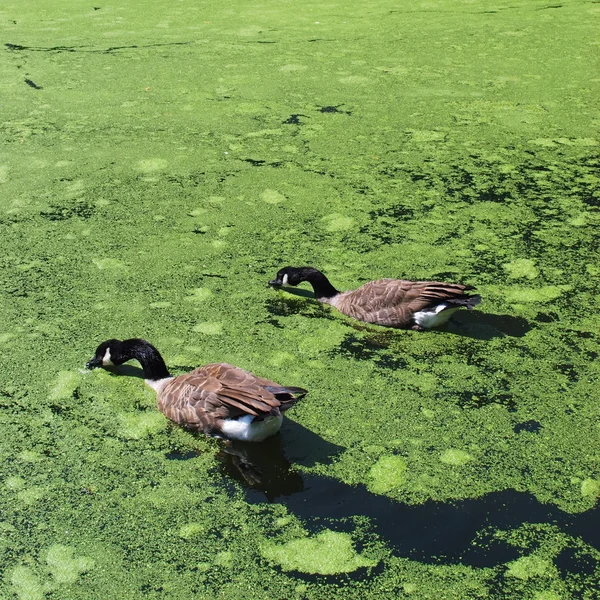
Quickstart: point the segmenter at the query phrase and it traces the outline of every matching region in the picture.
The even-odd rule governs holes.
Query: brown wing
[[[275,395],[279,392],[287,389],[269,380],[255,376],[247,371],[226,363],[214,363],[199,368],[187,374],[176,377],[161,390],[158,396],[158,408],[171,420],[183,426],[208,432],[216,430],[223,419],[235,418],[245,415],[251,415],[257,417],[278,413],[282,403]]]
[[[395,327],[407,327],[411,325],[414,313],[436,305],[442,302],[462,297],[466,298],[464,291],[472,288],[468,286],[438,282],[412,281],[389,279],[381,279],[366,284],[356,290],[344,293],[335,305],[340,312],[359,320],[371,323]]]

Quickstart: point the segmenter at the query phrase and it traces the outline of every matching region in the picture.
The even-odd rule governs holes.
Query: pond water
[[[579,0],[561,4],[459,0],[344,2],[238,1],[232,4],[186,0],[142,2],[7,0],[1,8],[0,262],[0,596],[25,600],[97,598],[234,599],[524,598],[538,600],[600,597],[600,453],[598,249],[599,208],[598,2]],[[130,368],[119,374],[83,370],[99,341],[142,336],[158,346],[175,375],[209,362],[230,362],[276,381],[309,389],[309,394],[289,412],[280,435],[258,446],[228,445],[175,428],[156,410],[154,394]],[[422,333],[365,326],[313,301],[306,289],[290,293],[266,288],[280,267],[309,264],[323,270],[340,290],[382,277],[448,280],[476,286],[484,301],[475,311],[458,313],[442,330]]]

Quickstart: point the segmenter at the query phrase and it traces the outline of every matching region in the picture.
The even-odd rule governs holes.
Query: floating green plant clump
[[[330,575],[351,572],[361,567],[372,567],[377,564],[377,560],[367,558],[357,553],[353,547],[352,539],[348,534],[331,531],[324,531],[314,536],[302,538],[289,541],[283,544],[266,544],[262,550],[262,555],[270,561],[280,565],[284,570],[326,575]]]

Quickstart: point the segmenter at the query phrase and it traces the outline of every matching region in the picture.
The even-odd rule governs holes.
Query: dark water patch
[[[542,425],[537,421],[533,420],[529,420],[524,422],[519,423],[514,426],[513,431],[518,434],[524,431],[531,433],[538,433],[542,429]]]
[[[174,450],[165,454],[165,458],[168,460],[186,461],[192,459],[197,458],[200,453],[195,451],[184,451]]]
[[[535,319],[537,322],[546,323],[557,321],[559,318],[557,314],[553,312],[550,312],[544,313],[541,312],[536,315]]]
[[[577,337],[582,338],[588,339],[593,338],[596,336],[591,332],[576,331],[575,334]]]
[[[25,77],[24,81],[26,84],[34,89],[39,90],[43,89],[43,87],[38,85],[30,79],[26,78]]]
[[[191,186],[195,187],[206,184],[206,172],[199,171],[197,172],[191,173],[184,176],[178,175],[170,175],[166,176],[165,180],[170,183],[175,183],[183,187]]]
[[[255,325],[256,324],[258,325],[262,323],[266,323],[275,327],[279,329],[284,329],[285,327],[284,325],[280,323],[277,319],[274,318],[269,316],[262,320],[256,321]]]
[[[58,53],[63,52],[101,53],[111,53],[119,50],[136,49],[143,49],[156,47],[189,45],[194,42],[189,41],[185,42],[173,42],[157,43],[141,45],[116,46],[103,49],[91,49],[86,46],[63,46],[43,47],[27,46],[9,43],[5,43],[6,49],[10,51],[50,52]]]
[[[277,168],[281,167],[283,164],[283,162],[279,161],[268,162],[262,159],[258,159],[246,158],[241,160],[250,164],[254,167],[258,167],[267,166]]]
[[[360,567],[350,573],[340,573],[331,575],[313,574],[294,570],[286,571],[290,576],[304,581],[308,583],[319,585],[332,585],[342,588],[354,582],[369,580],[382,573],[385,569],[385,564],[381,560],[376,566],[370,567]],[[357,553],[363,553],[359,543],[354,544]]]
[[[600,566],[600,563],[597,559],[587,552],[578,548],[568,547],[562,550],[555,558],[555,563],[561,573],[561,575],[564,579],[569,573],[574,573],[582,575],[593,575]]]
[[[70,219],[74,217],[78,217],[85,220],[93,216],[95,212],[95,206],[86,202],[79,202],[70,206],[64,206],[52,205],[48,210],[40,212],[41,217],[49,221],[61,221]]]
[[[554,365],[554,368],[559,372],[563,374],[568,378],[571,383],[575,383],[579,380],[579,376],[577,367],[571,363],[562,363]]]
[[[397,231],[391,232],[390,230],[396,227],[398,223],[408,222],[413,220],[415,216],[415,209],[400,203],[397,203],[390,206],[376,209],[368,213],[371,223],[370,225],[363,226],[359,229],[359,233],[368,235],[374,240],[384,244],[394,243],[398,241],[398,235]]]
[[[243,159],[244,161],[249,163],[253,166],[257,167],[266,164],[266,161],[261,159],[253,159],[249,158],[247,159]]]
[[[376,334],[364,336],[351,333],[347,334],[337,350],[338,353],[347,356],[361,360],[370,360],[376,356],[379,351],[388,349],[393,339],[393,334],[389,334],[383,332],[380,334]]]
[[[319,112],[324,113],[334,113],[350,115],[353,114],[349,111],[340,110],[339,107],[344,105],[337,105],[335,106],[323,106],[319,108]]]
[[[265,300],[265,306],[267,311],[270,315],[279,316],[301,315],[310,318],[320,318],[332,320],[335,318],[327,307],[317,301],[308,301],[305,299],[299,299],[280,296]]]
[[[583,194],[581,197],[582,202],[588,206],[596,208],[600,208],[600,195],[596,194],[595,195],[591,194]]]
[[[302,114],[292,114],[289,118],[283,121],[282,120],[282,124],[286,124],[299,125],[301,126],[305,124],[300,120],[300,117],[307,118],[311,118],[307,116]]]
[[[221,463],[221,471],[241,483],[245,488],[257,491],[262,498],[272,502],[277,498],[300,492],[304,489],[304,483],[301,475],[291,469],[291,465],[282,452],[276,452],[268,451],[273,444],[278,445],[275,437],[258,444],[251,445],[233,442],[218,453],[217,457]],[[264,456],[266,450],[269,455]]]
[[[365,335],[350,333],[346,334],[338,347],[330,352],[331,355],[339,355],[356,360],[372,361],[377,367],[384,369],[394,370],[406,368],[408,364],[405,359],[388,351],[390,346],[394,340],[394,332],[378,332]]]
[[[414,218],[415,212],[413,208],[403,204],[398,203],[388,207],[378,209],[369,213],[369,216],[374,220],[378,218],[387,218],[392,219],[395,221],[408,221]]]
[[[0,390],[0,409],[7,409],[14,412],[21,411],[25,411],[31,409],[28,397],[28,393],[23,390],[15,388],[5,388]]]
[[[512,394],[506,393],[487,392],[484,390],[479,390],[475,391],[463,391],[456,394],[449,395],[446,391],[434,395],[441,401],[448,401],[450,397],[457,398],[457,405],[464,409],[478,409],[492,404],[496,404],[505,407],[508,412],[516,412],[517,408],[516,400]]]

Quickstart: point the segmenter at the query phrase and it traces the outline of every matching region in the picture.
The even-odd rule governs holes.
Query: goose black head
[[[304,281],[312,281],[310,280],[320,273],[312,267],[292,267],[288,266],[279,270],[275,279],[269,281],[269,286],[276,287],[280,287],[283,285],[297,286]]]
[[[115,339],[110,339],[100,344],[96,350],[94,357],[87,363],[86,368],[91,369],[103,366],[120,365],[132,358],[122,341]]]

